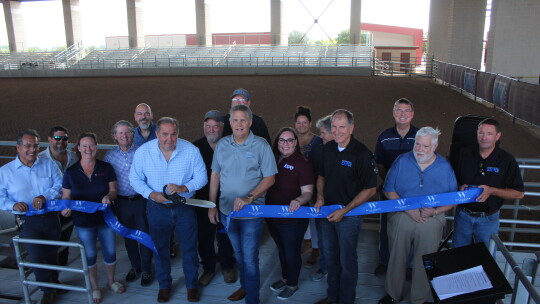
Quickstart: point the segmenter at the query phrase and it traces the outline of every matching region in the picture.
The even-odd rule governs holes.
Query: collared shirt
[[[107,152],[104,160],[112,165],[115,171],[118,185],[118,195],[125,196],[132,196],[137,194],[137,193],[130,184],[129,177],[131,167],[135,153],[138,147],[133,144],[126,153],[119,146]]]
[[[100,204],[104,196],[108,194],[110,190],[109,183],[116,181],[116,175],[112,166],[108,163],[97,159],[92,173],[90,177],[85,173],[80,161],[68,169],[64,175],[63,180],[62,187],[71,190],[71,200],[82,200]],[[103,217],[102,211],[91,213],[72,211],[73,222],[75,226],[82,227],[93,227],[105,224]]]
[[[145,143],[155,139],[158,137],[156,135],[157,125],[153,123],[152,122],[149,128],[150,130],[147,140],[142,136],[140,127],[135,127],[134,130],[134,140],[133,144],[136,146],[141,146]]]
[[[515,159],[511,154],[496,146],[492,153],[484,160],[479,153],[477,144],[476,146],[464,148],[460,151],[456,167],[456,175],[460,185],[466,184],[471,186],[484,185],[503,189],[508,188],[523,192],[524,186],[519,167]],[[484,203],[470,203],[462,206],[472,211],[477,212],[492,212],[498,210],[504,204],[504,199],[492,194]]]
[[[52,160],[58,167],[60,170],[62,174],[64,174],[66,170],[78,161],[78,158],[75,152],[71,150],[66,150],[67,158],[67,162],[65,167],[63,167],[62,163],[54,158],[51,153],[50,151],[51,147],[48,147],[48,148],[38,154],[38,157],[43,158],[48,158]]]
[[[445,158],[436,153],[436,158],[434,162],[422,171],[417,162],[412,151],[401,155],[396,159],[387,175],[384,186],[384,192],[396,192],[401,198],[427,195],[457,191],[458,188],[455,176],[450,164]]]
[[[227,136],[221,139],[217,144],[213,158],[212,167],[212,171],[220,174],[220,211],[224,214],[228,214],[233,210],[234,200],[239,197],[247,196],[261,181],[264,178],[275,175],[277,171],[276,163],[273,154],[269,145],[264,138],[255,136],[251,130],[246,140],[241,144],[237,144],[234,140],[233,135]],[[265,203],[265,197],[263,195],[251,203],[260,205]]]
[[[14,160],[5,165],[0,168],[0,210],[12,210],[14,205],[19,202],[23,202],[30,205],[35,197],[42,195],[48,200],[60,198],[61,194],[62,180],[61,172],[52,160],[45,158],[37,158],[32,167],[25,166],[17,156]]]
[[[254,135],[264,138],[270,146],[272,144],[268,129],[266,124],[264,120],[260,116],[253,114],[252,117],[252,124],[250,128]],[[224,121],[223,137],[233,134],[232,129],[230,123],[230,114],[228,114],[223,117]]]
[[[158,139],[155,139],[138,148],[135,154],[129,176],[130,182],[135,191],[144,197],[149,199],[151,192],[162,192],[165,185],[171,183],[178,185],[184,185],[188,188],[189,192],[179,194],[190,199],[197,190],[203,187],[207,182],[207,175],[204,162],[199,151],[194,145],[183,139],[178,139],[176,146],[168,162],[159,148],[159,144]]]
[[[344,150],[338,151],[338,145],[335,141],[331,141],[324,145],[319,170],[319,175],[325,178],[324,189],[325,205],[333,205],[337,204],[346,205],[350,203],[362,190],[377,187],[377,170],[373,156],[370,150],[363,144],[352,136],[350,142]]]
[[[396,126],[387,129],[380,134],[377,141],[375,151],[375,159],[377,164],[382,164],[385,168],[388,171],[396,158],[400,155],[413,149],[415,140],[415,136],[418,130],[419,129],[411,124],[408,132],[403,138],[398,132]]]

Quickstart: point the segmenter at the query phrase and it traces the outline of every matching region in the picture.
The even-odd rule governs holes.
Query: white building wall
[[[373,45],[376,46],[414,46],[414,37],[411,35],[407,35],[391,33],[376,32],[372,32],[373,34]]]
[[[486,61],[486,71],[505,75],[533,83],[539,83],[540,67],[540,35],[538,31],[540,28],[540,0],[493,0],[492,5],[491,23],[488,41],[488,49]]]

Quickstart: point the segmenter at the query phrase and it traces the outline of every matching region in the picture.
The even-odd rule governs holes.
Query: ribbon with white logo
[[[74,200],[65,200],[61,199],[59,200],[52,200],[46,201],[41,209],[37,210],[34,209],[31,204],[28,204],[29,210],[25,213],[12,212],[15,214],[22,214],[27,216],[40,215],[50,212],[59,212],[68,208],[74,211],[89,213],[94,213],[98,211],[103,211],[103,217],[105,222],[113,231],[122,236],[136,241],[151,249],[158,257],[159,255],[152,239],[148,234],[142,231],[127,228],[119,222],[109,206],[104,204],[86,201]]]
[[[392,200],[367,202],[348,212],[345,216],[352,216],[372,214],[384,213],[417,209],[424,207],[434,207],[475,202],[477,197],[482,193],[483,188],[468,188],[467,190],[414,197],[396,199]],[[233,211],[228,215],[228,219],[240,217],[290,218],[325,218],[335,211],[344,207],[341,205],[334,205],[324,206],[320,208],[320,212],[317,212],[315,207],[302,207],[291,213],[288,205],[245,205],[240,211]]]

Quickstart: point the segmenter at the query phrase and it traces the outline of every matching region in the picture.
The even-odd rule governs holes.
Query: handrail
[[[540,295],[536,289],[529,280],[522,270],[518,265],[511,254],[500,239],[497,234],[491,235],[490,247],[490,252],[495,253],[496,249],[500,250],[506,260],[506,262],[510,265],[512,270],[515,274],[515,278],[524,286],[532,299],[535,303],[540,304]],[[514,291],[512,297],[512,303],[514,303],[517,283],[515,280],[515,284]]]
[[[19,272],[20,279],[21,281],[26,304],[32,303],[28,286],[38,286],[75,291],[87,293],[88,302],[89,304],[93,303],[92,294],[92,288],[90,283],[88,266],[84,246],[80,243],[35,239],[26,239],[16,236],[12,238],[14,246]],[[55,246],[63,246],[79,248],[82,262],[82,268],[77,268],[39,263],[26,262],[23,260],[20,248],[19,243],[33,244]],[[57,271],[67,271],[82,274],[85,280],[85,287],[81,287],[65,284],[28,280],[24,267],[47,269]]]

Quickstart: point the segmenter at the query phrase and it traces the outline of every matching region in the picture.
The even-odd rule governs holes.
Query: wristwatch
[[[252,203],[254,200],[254,195],[250,193],[247,195],[247,199],[248,198],[250,203]]]

